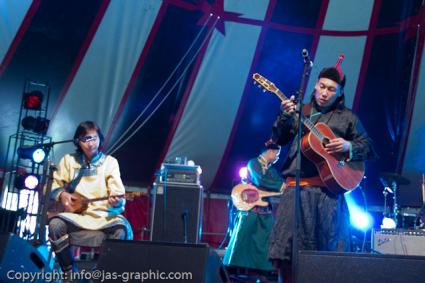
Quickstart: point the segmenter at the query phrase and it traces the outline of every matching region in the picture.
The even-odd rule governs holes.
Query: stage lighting
[[[46,153],[43,147],[33,146],[21,146],[23,147],[19,147],[17,153],[20,158],[25,159],[29,159],[36,163],[40,163],[43,162],[46,156]]]
[[[36,133],[45,135],[47,132],[49,126],[50,120],[40,117],[35,118],[31,116],[27,116],[21,121],[22,127],[26,130],[32,131]]]
[[[350,219],[351,225],[355,227],[357,229],[362,231],[366,231],[373,227],[373,221],[371,216],[369,213],[362,211],[359,209],[351,209],[350,212]]]
[[[28,93],[25,93],[23,99],[25,100],[23,101],[24,107],[25,109],[34,110],[40,110],[42,105],[43,98],[43,94],[39,91],[37,90],[35,90]]]
[[[353,195],[350,193],[345,193],[344,196],[349,210],[350,216],[350,220],[351,226],[357,229],[358,230],[365,232],[373,227],[373,220],[372,216],[361,207],[357,205]]]
[[[382,229],[395,229],[397,225],[394,219],[386,217],[384,217],[382,221],[381,228]]]
[[[240,178],[243,179],[247,179],[248,175],[248,171],[247,167],[242,167],[241,169],[240,167],[239,174]]]
[[[18,190],[27,189],[33,190],[36,189],[39,183],[39,179],[37,175],[27,173],[22,175],[17,175],[15,179],[15,186]]]

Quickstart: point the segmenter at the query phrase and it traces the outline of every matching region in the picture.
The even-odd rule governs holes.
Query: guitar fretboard
[[[303,116],[302,117],[302,122],[318,139],[323,142],[325,138],[321,132],[317,129],[311,120]],[[273,91],[282,101],[288,99],[284,94],[283,92],[282,92],[278,89],[275,90],[277,91]]]
[[[305,126],[321,141],[323,142],[325,138],[322,134],[315,126],[311,120],[302,116],[302,121]]]

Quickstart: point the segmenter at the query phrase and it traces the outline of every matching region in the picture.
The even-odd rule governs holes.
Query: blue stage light
[[[37,163],[42,163],[46,156],[45,150],[41,148],[37,148],[33,153],[32,156],[32,160]]]
[[[347,204],[350,214],[350,222],[353,227],[357,229],[362,231],[366,231],[372,228],[373,224],[373,220],[372,216],[361,207],[357,205],[357,204],[351,194],[348,193],[344,195],[346,200]]]
[[[44,161],[46,154],[45,150],[41,147],[33,146],[23,146],[18,148],[17,153],[20,158],[25,159],[29,159],[36,163],[40,163]]]

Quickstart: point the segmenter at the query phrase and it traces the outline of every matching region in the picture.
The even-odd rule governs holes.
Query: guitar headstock
[[[130,201],[135,199],[135,198],[148,194],[145,192],[126,192],[125,195],[125,199]]]
[[[254,73],[252,77],[255,82],[259,84],[263,89],[274,93],[277,93],[279,90],[273,83],[258,73]]]

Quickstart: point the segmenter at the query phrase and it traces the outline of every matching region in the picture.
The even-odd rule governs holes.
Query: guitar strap
[[[302,112],[304,117],[309,117],[311,113],[311,109],[312,109],[311,103],[309,103],[304,105],[303,104]]]
[[[312,107],[311,103],[309,103],[304,105],[302,110],[303,114],[304,117],[308,119],[314,124],[316,124],[320,117],[321,112],[319,112],[313,113],[315,109]]]
[[[74,193],[76,187],[80,181],[84,174],[83,175],[83,170],[79,170],[78,175],[68,184],[70,185],[66,187],[66,191],[69,193]]]
[[[316,110],[317,112],[313,113],[315,110],[315,108],[313,108],[310,102],[309,104],[304,105],[303,109],[303,113],[304,117],[308,118],[314,125],[318,122],[323,115],[321,114],[327,114]],[[329,121],[332,117],[334,113],[334,111],[330,111],[331,113],[326,121],[321,121],[323,122],[327,125]]]

